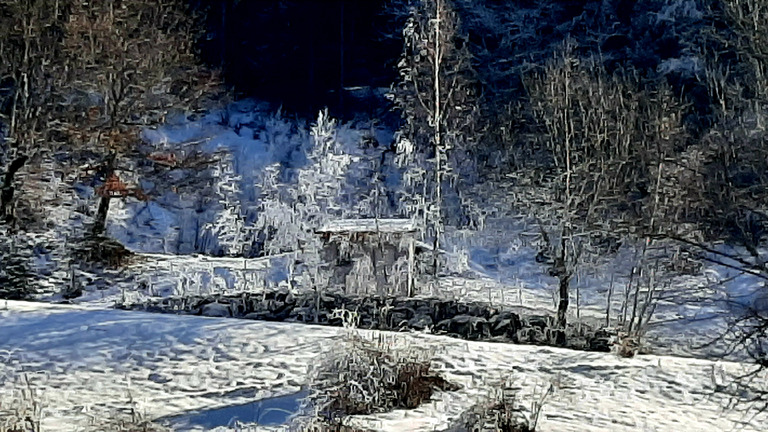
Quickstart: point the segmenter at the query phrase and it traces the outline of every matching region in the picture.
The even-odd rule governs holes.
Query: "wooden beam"
[[[408,254],[408,272],[407,291],[407,295],[409,298],[413,296],[414,273],[414,252],[415,246],[413,237],[409,239]]]

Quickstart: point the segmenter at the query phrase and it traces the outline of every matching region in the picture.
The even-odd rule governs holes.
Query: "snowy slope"
[[[306,381],[308,368],[344,337],[344,329],[224,319],[161,315],[35,303],[6,302],[1,311],[0,351],[4,361],[0,362],[0,404],[7,403],[14,395],[13,378],[27,372],[43,406],[43,430],[83,430],[91,421],[132,405],[150,418],[243,403],[266,397],[295,393]],[[428,431],[448,428],[452,420],[471,405],[487,396],[492,387],[512,378],[522,394],[534,394],[552,383],[555,390],[543,409],[539,431],[609,431],[728,430],[738,427],[746,431],[762,430],[766,415],[727,409],[729,384],[745,367],[735,363],[655,356],[641,356],[624,360],[612,354],[589,353],[540,347],[468,342],[436,336],[399,334],[390,336],[399,349],[409,346],[436,350],[435,366],[448,380],[463,385],[461,391],[438,394],[433,401],[414,410],[353,418],[356,423],[384,431]]]
[[[296,183],[296,170],[307,165],[314,143],[310,126],[302,121],[288,118],[253,100],[244,100],[212,112],[199,119],[177,122],[146,130],[142,134],[146,153],[174,159],[177,165],[164,168],[151,164],[139,170],[135,180],[152,199],[146,202],[131,200],[113,200],[108,220],[108,233],[131,250],[152,253],[195,253],[237,255],[249,250],[257,229],[254,225],[263,202],[262,190],[266,179],[266,168],[276,164],[279,168],[279,181],[290,185]],[[384,148],[391,141],[392,131],[362,123],[344,123],[333,126],[333,145],[337,152],[361,160],[350,166],[346,182],[350,187],[340,199],[348,210],[354,208],[361,197],[355,193],[370,186],[370,161],[378,161]],[[193,169],[184,169],[184,161],[190,161],[193,156],[202,162]],[[369,148],[362,144],[365,139],[379,144]]]

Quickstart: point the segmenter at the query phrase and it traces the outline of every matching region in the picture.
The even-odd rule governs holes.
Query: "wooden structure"
[[[324,243],[323,254],[324,261],[331,267],[331,285],[343,286],[346,292],[360,288],[360,278],[367,278],[367,283],[375,285],[376,294],[383,295],[403,293],[410,297],[413,293],[413,287],[416,268],[415,263],[417,227],[410,219],[342,219],[327,223],[315,232],[322,237]],[[359,275],[361,268],[367,268],[366,275]]]

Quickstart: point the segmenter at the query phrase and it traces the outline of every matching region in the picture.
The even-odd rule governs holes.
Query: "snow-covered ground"
[[[343,342],[347,330],[296,324],[255,322],[240,320],[151,314],[84,307],[8,301],[2,303],[0,342],[0,406],[6,407],[16,394],[14,383],[20,375],[27,373],[43,410],[43,430],[88,430],[88,426],[131,406],[149,419],[249,402],[254,400],[295,393],[307,383],[308,371],[326,353]],[[384,431],[427,431],[448,429],[452,421],[472,404],[485,399],[496,387],[507,381],[520,388],[521,403],[529,404],[551,384],[555,392],[545,400],[538,431],[665,431],[764,430],[766,413],[730,408],[728,392],[735,375],[746,371],[742,364],[695,359],[645,355],[626,360],[613,354],[590,353],[542,347],[470,342],[420,334],[390,334],[396,349],[423,349],[435,351],[434,367],[447,379],[463,386],[457,392],[442,392],[417,409],[377,415],[353,417],[351,422]]]

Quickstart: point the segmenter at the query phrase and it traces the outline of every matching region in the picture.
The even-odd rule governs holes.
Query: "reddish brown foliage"
[[[96,194],[102,197],[111,197],[111,198],[132,196],[142,201],[146,201],[150,198],[139,188],[135,187],[128,187],[125,183],[121,181],[117,175],[113,173],[107,179],[104,185],[96,188]]]

